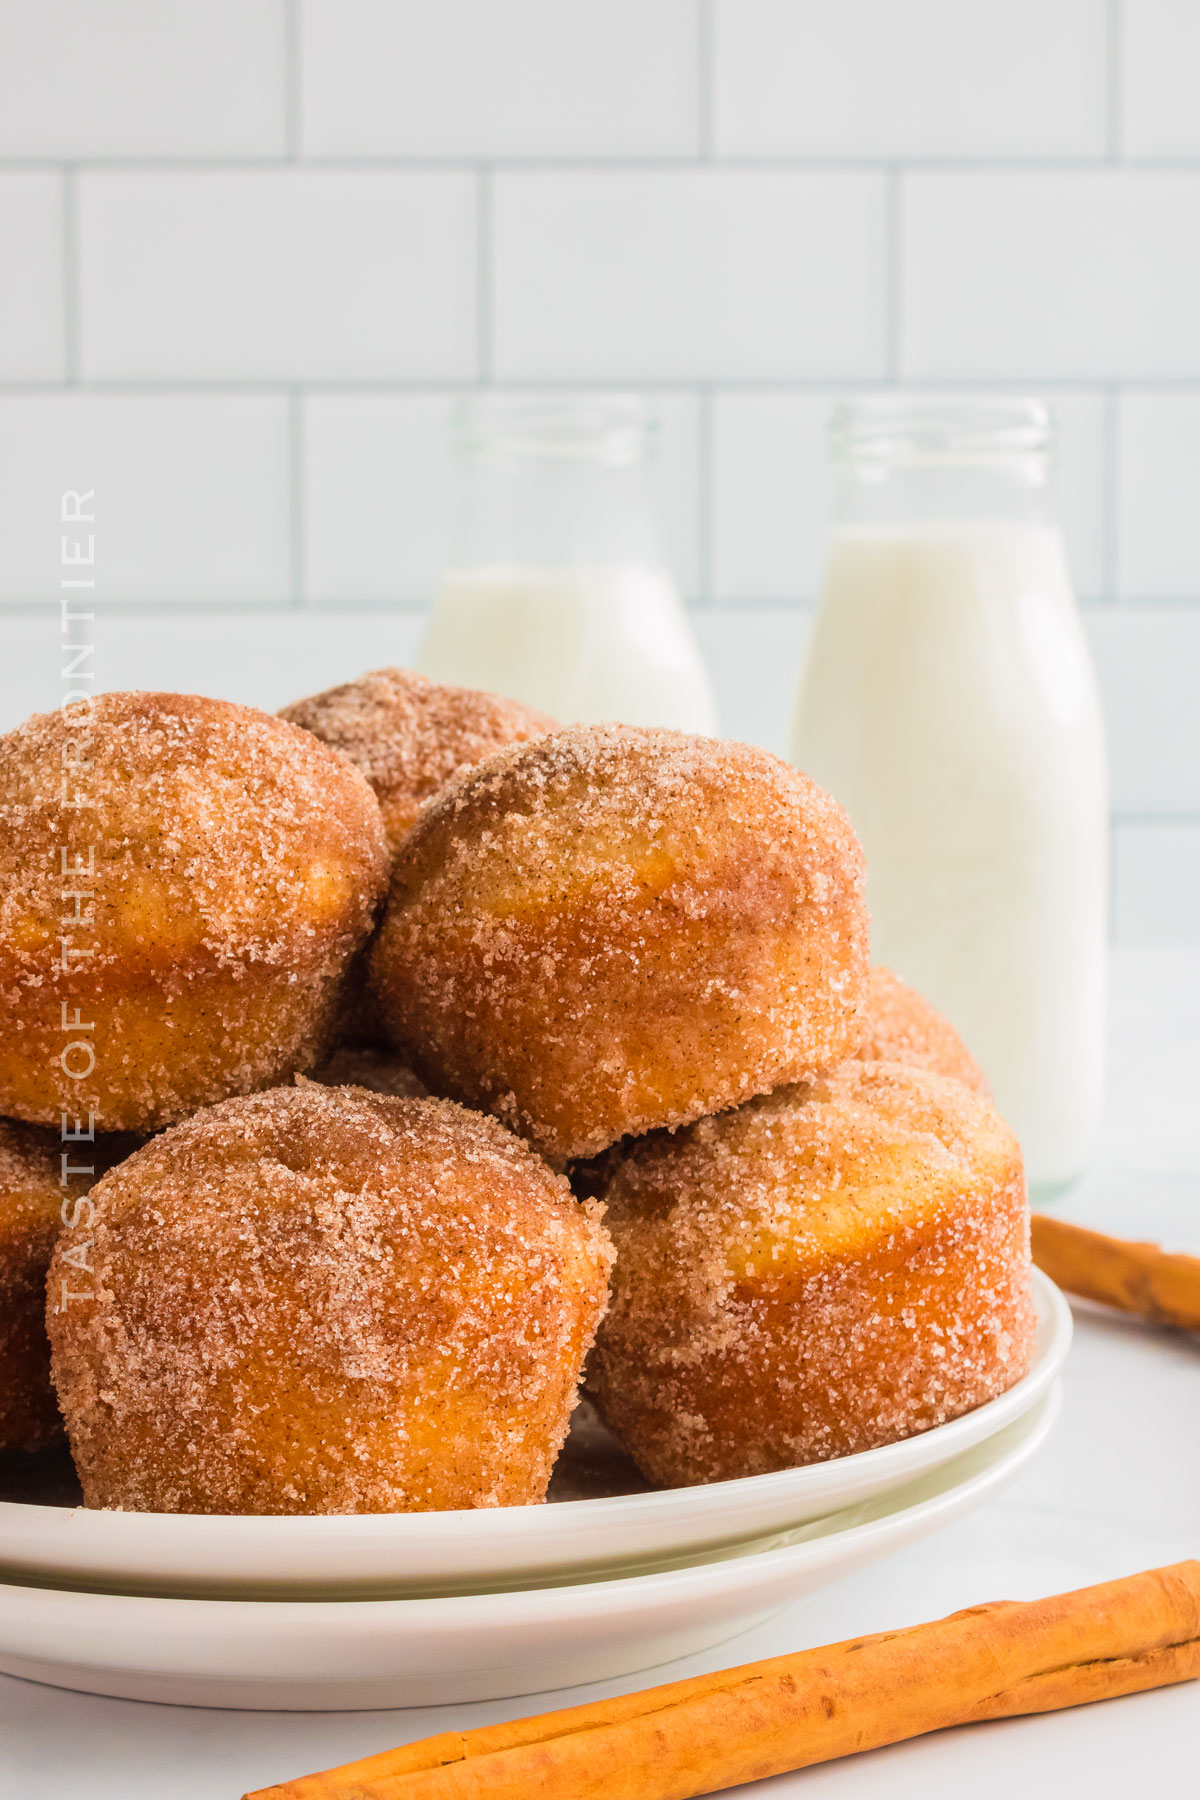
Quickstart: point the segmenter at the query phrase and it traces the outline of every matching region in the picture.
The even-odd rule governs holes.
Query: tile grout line
[[[284,102],[285,160],[294,165],[300,161],[300,58],[298,0],[284,0]]]
[[[481,164],[476,177],[476,269],[477,341],[476,345],[477,381],[484,385],[491,385],[493,380],[493,305],[494,289],[492,259],[492,181],[490,168]]]
[[[80,384],[79,321],[80,316],[77,176],[73,165],[64,168],[61,198],[62,226],[62,280],[64,384],[73,389]]]
[[[714,62],[714,37],[713,0],[696,0],[697,58],[697,133],[698,161],[704,165],[714,160],[713,76]]]
[[[305,443],[304,393],[298,386],[289,391],[287,405],[289,537],[288,541],[290,604],[292,610],[307,609],[307,595],[304,449]]]
[[[220,154],[62,157],[0,154],[0,173],[59,172],[71,168],[110,175],[255,173],[272,171],[293,162],[299,171],[447,175],[470,173],[480,167],[480,155],[358,155],[304,154],[297,143],[295,154],[270,155]],[[808,154],[747,155],[683,152],[675,154],[489,156],[488,167],[511,174],[660,174],[715,166],[729,173],[803,174],[850,178],[882,174],[899,165],[897,158],[876,154],[859,157]],[[1105,152],[1089,156],[905,156],[902,168],[912,174],[1111,174],[1114,159]],[[1120,157],[1122,169],[1138,175],[1200,174],[1200,154]],[[300,111],[298,94],[289,110]]]
[[[900,164],[889,165],[886,176],[885,217],[885,371],[888,383],[898,383],[901,375],[901,285],[903,170]]]
[[[1200,398],[1200,379],[1193,377],[1162,377],[1113,382],[1097,378],[1060,378],[1034,375],[1019,380],[964,377],[921,377],[919,387],[932,392],[1003,395],[1028,393],[1031,387],[1053,395],[1105,398],[1105,393],[1173,394],[1192,399]],[[878,373],[858,376],[764,377],[646,377],[637,384],[648,393],[693,395],[701,382],[715,394],[750,396],[769,394],[786,397],[829,396],[877,389]],[[287,395],[297,383],[289,378],[193,378],[164,376],[144,379],[81,379],[80,386],[89,393],[124,396]],[[304,393],[360,395],[380,394],[392,397],[464,393],[476,383],[473,374],[436,377],[319,378],[303,381]],[[631,376],[511,376],[504,386],[530,393],[610,391],[628,393]],[[43,397],[61,390],[60,381],[0,379],[0,397]]]
[[[1106,37],[1106,145],[1107,161],[1113,163],[1121,161],[1121,114],[1123,99],[1123,31],[1122,0],[1107,0],[1105,33]]]
[[[286,613],[296,610],[291,599],[277,600],[261,597],[217,601],[189,600],[114,600],[110,603],[113,612],[141,616],[171,617],[178,612]],[[816,597],[809,594],[798,594],[790,598],[753,599],[742,596],[722,596],[704,610],[716,615],[745,620],[810,617],[815,613]],[[334,601],[305,601],[305,613],[365,611],[420,611],[428,606],[428,592],[423,587],[421,592],[405,591],[384,599],[349,594]],[[0,598],[0,619],[38,616],[57,603],[53,598]],[[1200,810],[1187,809],[1150,813],[1131,812],[1120,816],[1129,820],[1148,819],[1188,822],[1200,821]],[[1180,601],[1159,609],[1181,617],[1200,612],[1200,602]],[[1095,620],[1109,611],[1103,602],[1083,602],[1085,617]],[[1144,606],[1135,602],[1121,608],[1127,623],[1135,623]],[[296,398],[302,402],[305,396],[298,390]]]
[[[1110,605],[1119,604],[1119,541],[1121,390],[1114,382],[1105,386],[1103,402],[1104,432],[1104,456],[1102,474],[1103,538],[1102,544],[1103,584],[1105,598]]]
[[[697,561],[697,580],[698,600],[705,610],[716,606],[713,577],[713,501],[715,489],[713,413],[713,390],[709,383],[698,389],[697,470],[697,512],[695,546]]]

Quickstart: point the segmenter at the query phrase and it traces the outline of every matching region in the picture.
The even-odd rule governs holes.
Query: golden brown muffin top
[[[0,954],[34,975],[49,954],[56,954],[65,882],[58,860],[61,849],[72,872],[95,858],[95,879],[82,874],[75,886],[94,890],[94,925],[75,934],[90,951],[89,970],[167,943],[181,961],[191,950],[230,964],[247,960],[284,965],[306,949],[298,934],[320,947],[329,929],[340,936],[353,918],[357,937],[364,934],[386,872],[387,854],[382,819],[370,788],[350,762],[299,728],[254,709],[194,695],[138,692],[100,694],[89,715],[70,721],[60,712],[38,715],[0,739]],[[89,759],[74,775],[69,757]]]
[[[520,702],[482,691],[436,683],[410,670],[385,668],[285,707],[280,715],[346,754],[368,779],[380,802],[394,850],[411,827],[423,803],[452,777],[484,761],[502,746],[535,738],[558,729],[555,721]]]
[[[371,981],[394,1039],[435,1087],[495,1111],[556,1159],[592,1154],[619,1136],[698,1116],[834,1060],[851,1050],[867,962],[861,850],[842,808],[799,770],[758,748],[660,729],[580,725],[504,751],[453,781],[428,803],[397,856],[389,904],[371,960]]]
[[[958,1079],[985,1096],[990,1091],[984,1074],[951,1024],[930,1002],[886,968],[876,965],[869,972],[867,1001],[861,1019],[864,1035],[856,1054],[861,1059],[899,1062]]]
[[[134,1134],[106,1133],[90,1143],[65,1141],[57,1129],[0,1118],[0,1289],[7,1274],[47,1259],[61,1229],[63,1204],[84,1193],[109,1169],[140,1146],[142,1139]],[[72,1173],[63,1181],[63,1156],[67,1157]],[[95,1177],[77,1173],[87,1167],[95,1168]]]
[[[964,1228],[987,1223],[971,1214],[992,1204],[999,1187],[1021,1177],[1021,1155],[1016,1139],[988,1101],[955,1079],[899,1064],[850,1060],[815,1080],[793,1084],[673,1134],[658,1133],[632,1146],[603,1191],[610,1226],[621,1250],[640,1240],[671,1245],[668,1262],[691,1297],[763,1286],[780,1296],[828,1263],[859,1259],[886,1237],[900,1235],[951,1210]]]
[[[69,1191],[59,1185],[60,1134],[47,1127],[41,1127],[0,1119],[0,1284],[2,1288],[6,1264],[17,1260],[24,1267],[30,1246],[47,1256],[60,1228],[60,1206]],[[73,1156],[72,1160],[91,1161],[88,1157]]]
[[[1027,1370],[1034,1351],[1036,1323],[1031,1291],[1028,1219],[1019,1146],[987,1101],[956,1080],[898,1064],[848,1060],[827,1075],[787,1087],[680,1132],[634,1145],[604,1191],[608,1223],[618,1250],[610,1312],[595,1353],[590,1382],[608,1422],[656,1479],[673,1482],[724,1479],[864,1450],[934,1426],[1002,1392]]]
[[[716,860],[726,849],[713,822],[752,835],[761,853],[789,853],[795,846],[798,818],[803,817],[808,857],[804,871],[813,899],[821,900],[831,873],[840,881],[847,866],[857,871],[862,854],[842,807],[806,775],[772,753],[747,744],[661,729],[615,725],[576,725],[504,750],[449,784],[426,811],[410,847],[413,863],[421,862],[420,849],[454,832],[481,830],[484,850],[511,846],[513,871],[546,888],[560,875],[611,872],[612,884],[629,883],[640,893],[663,888],[678,872],[668,860],[675,845],[692,867]],[[513,889],[511,899],[519,912],[521,895]],[[466,843],[461,856],[476,859]]]
[[[121,1434],[123,1418],[144,1420],[147,1404],[167,1410],[154,1434],[167,1440],[179,1421],[204,1414],[220,1381],[246,1396],[218,1433],[219,1489],[243,1438],[253,1438],[255,1396],[276,1392],[282,1379],[339,1384],[343,1414],[335,1435],[354,1438],[356,1384],[421,1387],[453,1376],[455,1394],[513,1395],[539,1383],[546,1342],[561,1343],[577,1328],[578,1298],[571,1277],[582,1263],[602,1279],[613,1254],[596,1205],[579,1206],[562,1178],[497,1122],[445,1101],[399,1098],[306,1082],[218,1103],[153,1139],[94,1189],[95,1299],[52,1321],[56,1381],[71,1430]],[[346,1493],[374,1493],[374,1469],[355,1470],[352,1455],[345,1471]]]

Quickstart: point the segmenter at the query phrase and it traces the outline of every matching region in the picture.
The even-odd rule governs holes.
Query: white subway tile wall
[[[913,379],[1008,378],[1019,381],[1200,378],[1200,171],[1083,168],[1062,170],[912,172],[903,175],[900,198],[902,374]]]
[[[323,157],[568,158],[693,157],[699,149],[698,37],[692,0],[492,0],[300,0],[300,144],[305,155]]]
[[[78,178],[80,365],[84,381],[168,382],[441,379],[470,379],[477,373],[476,186],[468,174],[290,168],[273,170],[88,171]]]
[[[201,603],[280,604],[291,596],[288,400],[272,395],[147,394],[135,396],[79,391],[0,396],[0,592],[29,601],[57,602],[60,596],[60,495],[64,489],[97,490],[97,577],[102,597],[112,595],[129,604],[175,606]]]
[[[682,170],[498,172],[492,184],[493,346],[495,372],[504,379],[677,380],[780,380],[825,377],[882,380],[886,361],[885,178],[880,174],[753,171],[707,167]]]
[[[84,159],[279,157],[286,147],[284,0],[102,0],[0,0],[0,155]]]
[[[1106,9],[1101,0],[714,0],[714,128],[717,153],[731,157],[826,157],[866,159],[1095,157],[1103,154],[1106,143]]]
[[[1197,674],[1200,669],[1200,610],[1183,607],[1121,607],[1094,608],[1086,623],[1107,704],[1113,807],[1118,817],[1168,815],[1200,817],[1200,757],[1197,753]]]
[[[1130,391],[1120,397],[1120,415],[1116,590],[1122,599],[1187,601],[1200,590],[1200,393]]]
[[[269,705],[412,652],[450,538],[452,413],[474,384],[642,386],[663,421],[659,495],[666,539],[718,690],[724,730],[781,748],[820,573],[826,497],[824,422],[837,394],[886,383],[1047,392],[1061,421],[1061,515],[1108,707],[1113,778],[1115,930],[1126,940],[1200,937],[1200,3],[1187,0],[607,0],[148,0],[0,0],[0,727],[55,699],[59,492],[96,486],[100,673],[106,685],[183,685]]]
[[[1200,9],[1193,0],[1122,0],[1121,84],[1122,104],[1118,139],[1123,153],[1130,158],[1194,158],[1200,156],[1200,110],[1197,106],[1197,73],[1200,68]]]
[[[1200,836],[1186,824],[1162,823],[1118,824],[1115,834],[1114,911],[1118,936],[1135,941],[1195,941],[1195,899],[1200,892]]]
[[[0,172],[0,325],[0,381],[61,381],[67,374],[64,341],[65,277],[64,258],[64,182],[60,176],[46,172]]]

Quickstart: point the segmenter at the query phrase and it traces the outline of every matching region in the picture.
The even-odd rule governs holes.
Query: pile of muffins
[[[764,751],[740,744],[616,725],[565,728],[512,702],[386,669],[271,715],[179,694],[105,694],[78,715],[38,715],[0,743],[0,1449],[39,1450],[66,1431],[87,1506],[190,1513],[376,1512],[526,1504],[543,1500],[581,1388],[649,1480],[670,1486],[726,1479],[853,1453],[925,1430],[995,1397],[1028,1369],[1035,1335],[1021,1154],[961,1042],[930,1006],[869,960],[861,851],[843,811],[806,776]]]

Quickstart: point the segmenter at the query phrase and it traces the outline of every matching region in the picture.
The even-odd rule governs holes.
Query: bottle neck
[[[830,421],[834,523],[843,526],[903,527],[936,524],[1049,524],[1054,516],[1050,480],[1053,425],[1047,406],[1037,399],[1013,396],[925,394],[896,390],[846,401],[834,407]]]
[[[618,464],[582,457],[541,457],[534,453],[499,457],[478,453],[464,455],[460,462],[451,538],[451,558],[456,567],[571,568],[637,565],[659,566],[662,561],[646,465],[639,460]]]
[[[936,525],[1005,524],[1048,527],[1055,523],[1054,495],[1045,458],[1020,457],[1014,459],[871,462],[834,459],[832,521],[838,528],[905,528]]]

